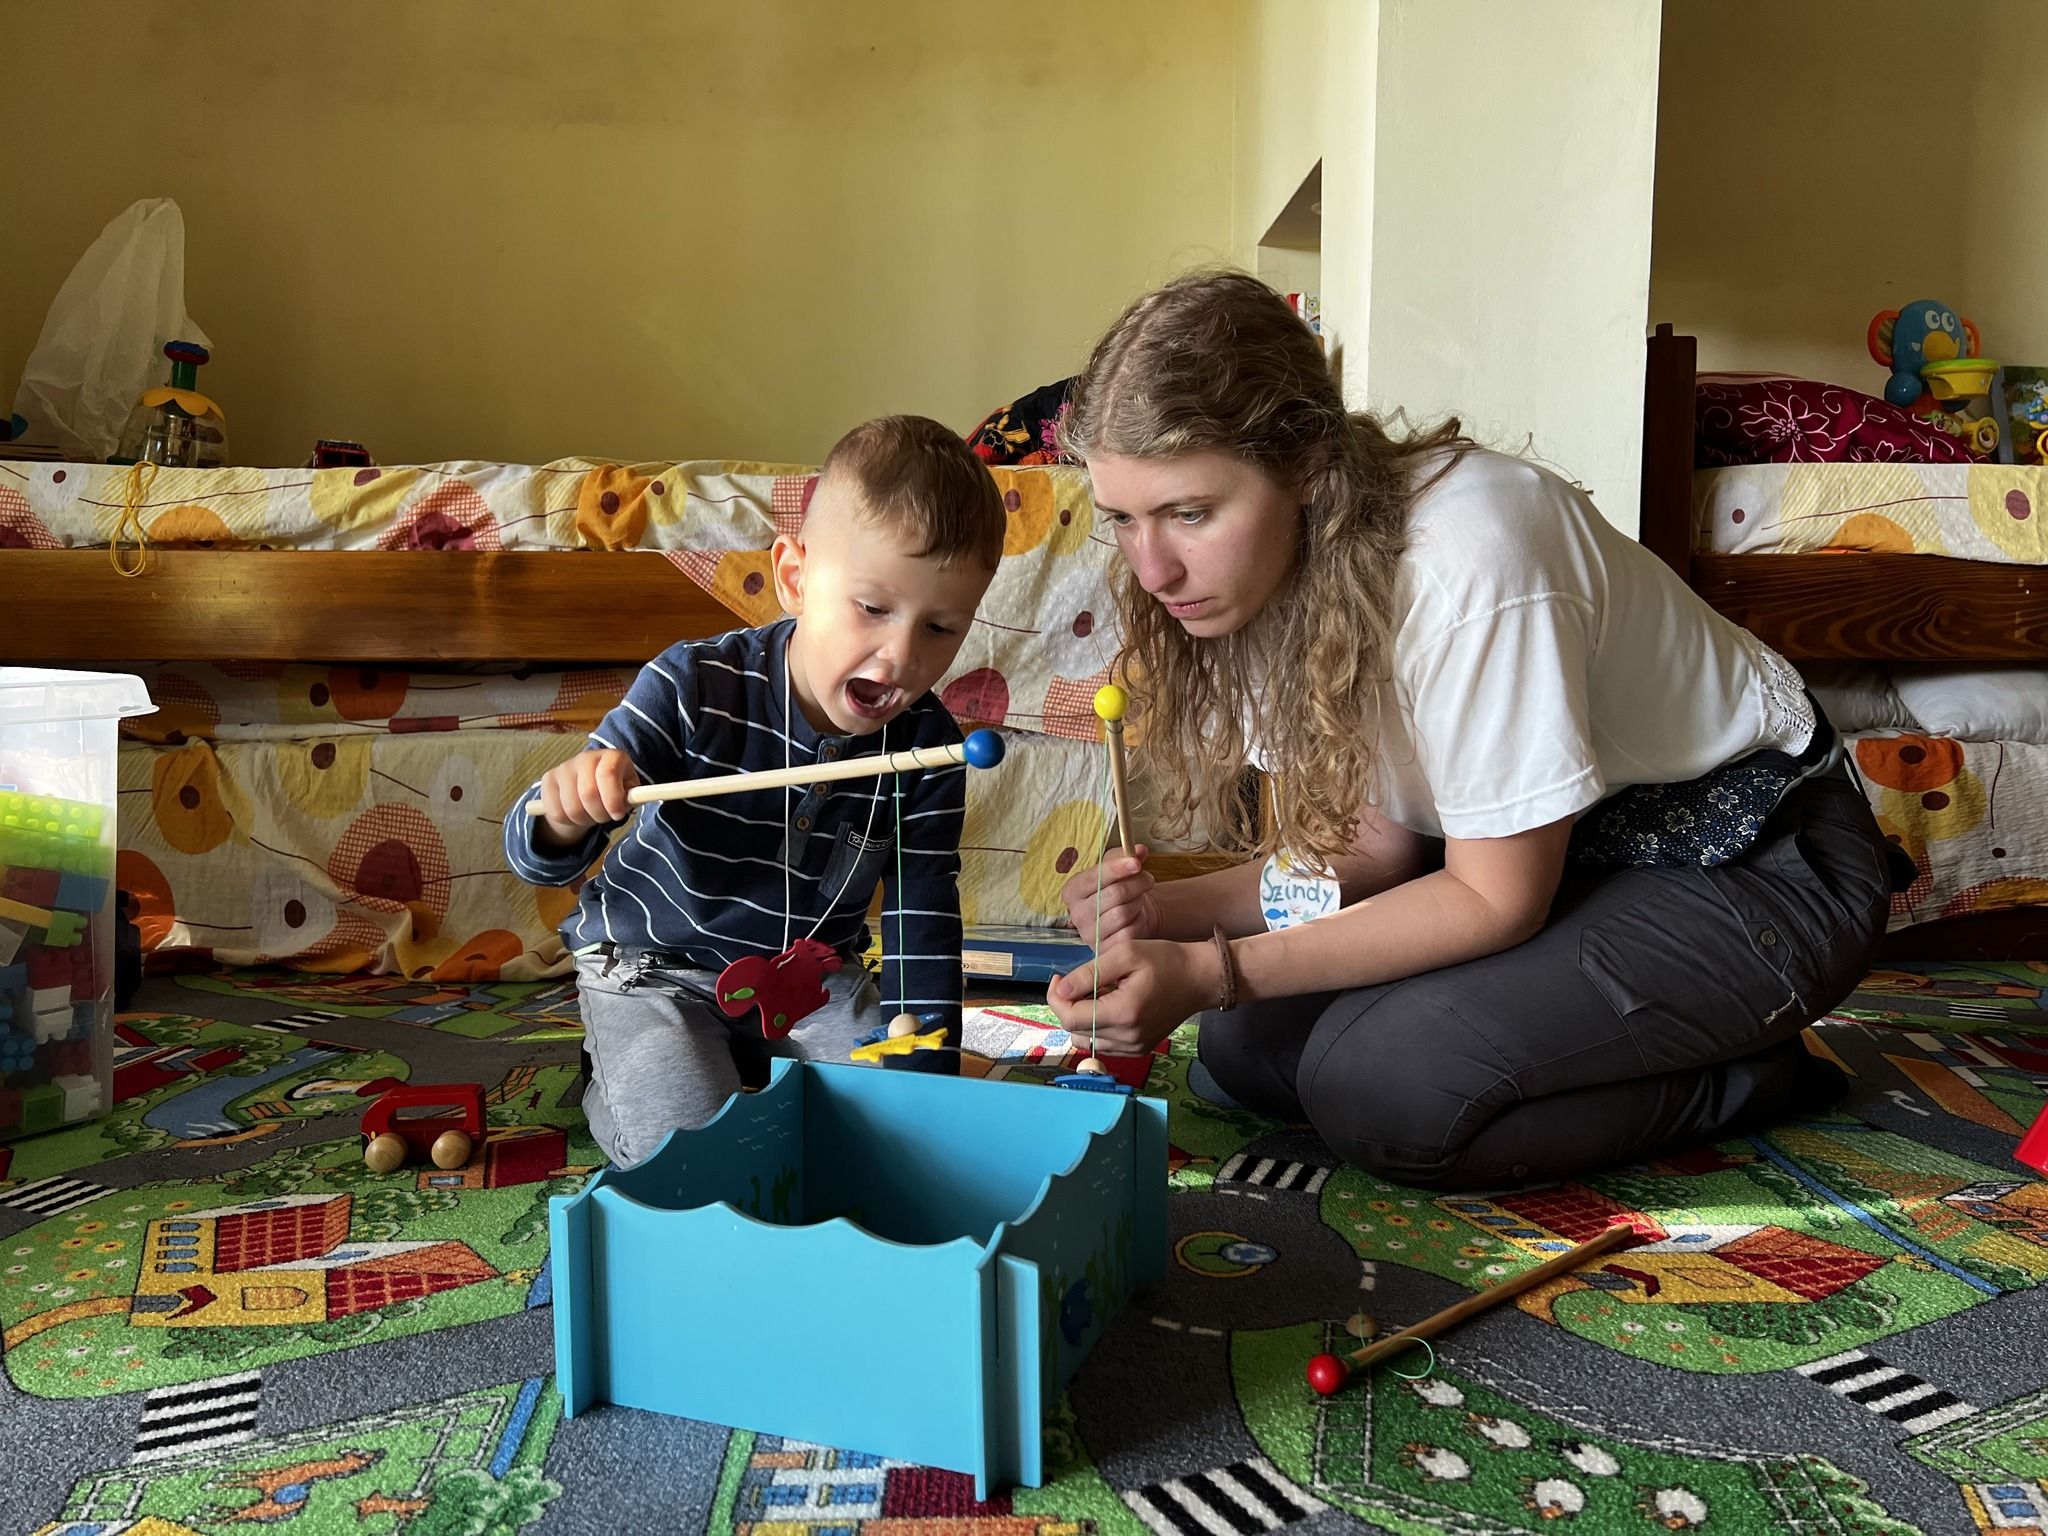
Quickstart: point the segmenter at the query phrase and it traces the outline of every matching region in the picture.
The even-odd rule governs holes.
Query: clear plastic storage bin
[[[0,1141],[93,1117],[108,1108],[111,1090],[116,832],[117,720],[154,710],[141,679],[125,675],[0,667]]]

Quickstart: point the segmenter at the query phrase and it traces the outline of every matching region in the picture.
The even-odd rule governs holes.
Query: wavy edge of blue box
[[[1165,1277],[1167,1106],[1139,1095],[1072,1094],[1040,1086],[777,1060],[763,1092],[736,1096],[703,1128],[673,1132],[646,1162],[601,1173],[577,1195],[550,1200],[557,1380],[568,1416],[601,1402],[634,1407],[973,1474],[979,1499],[1000,1486],[1043,1483],[1042,1418],[1135,1289]]]

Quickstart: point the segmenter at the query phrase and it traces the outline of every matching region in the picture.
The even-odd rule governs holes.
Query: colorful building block
[[[0,790],[0,864],[26,868],[78,871],[98,875],[111,875],[113,850],[101,843],[107,811],[99,804]]]
[[[38,947],[30,950],[24,958],[29,986],[32,990],[69,989],[72,978],[73,964],[68,951]]]
[[[36,1064],[36,1041],[31,1033],[9,1030],[0,1033],[0,1077],[28,1073]]]
[[[53,868],[33,868],[11,867],[0,873],[0,897],[41,908],[54,907],[61,880],[61,872]]]
[[[14,961],[27,937],[27,925],[0,921],[0,967]]]
[[[0,897],[0,920],[16,925],[39,929],[47,928],[53,914],[49,909],[37,907]]]
[[[33,1133],[53,1128],[62,1122],[65,1094],[52,1083],[40,1083],[22,1090],[21,1130],[25,1133]]]
[[[20,961],[12,964],[0,965],[0,994],[10,994],[19,993],[26,988],[26,965]]]
[[[558,1383],[568,1415],[602,1400],[972,1473],[980,1499],[998,1485],[1043,1482],[1042,1419],[1135,1286],[1164,1279],[1166,1256],[1166,1105],[1155,1098],[1051,1092],[1041,1086],[775,1060],[766,1090],[734,1097],[708,1126],[673,1133],[647,1162],[601,1174],[575,1196],[550,1200]],[[730,1299],[787,1295],[800,1276],[805,1321],[794,1329],[774,1306],[738,1323]]]
[[[62,1076],[89,1072],[92,1066],[92,1042],[88,1040],[73,1040],[62,1038],[37,1046],[35,1059],[44,1076],[53,1080]]]
[[[103,908],[109,891],[110,883],[107,878],[74,870],[68,870],[61,873],[54,896],[48,904],[57,909],[89,914],[98,912]]]
[[[88,919],[84,915],[72,912],[54,911],[46,928],[45,943],[52,946],[67,947],[77,945],[83,939]]]
[[[62,1092],[63,1118],[67,1123],[84,1119],[98,1113],[100,1098],[100,1085],[97,1078],[81,1072],[55,1077],[51,1085]]]
[[[25,965],[29,987],[35,989],[64,990],[76,997],[82,992],[88,997],[96,994],[97,975],[91,946],[80,942],[67,948],[33,947],[26,952],[21,963]]]

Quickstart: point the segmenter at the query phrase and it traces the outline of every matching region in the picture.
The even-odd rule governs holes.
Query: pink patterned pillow
[[[1787,378],[1703,378],[1696,386],[1696,467],[1709,468],[1761,463],[1899,461],[1945,463],[1970,463],[1971,455],[1957,438],[1919,421],[1889,403],[1837,385]]]

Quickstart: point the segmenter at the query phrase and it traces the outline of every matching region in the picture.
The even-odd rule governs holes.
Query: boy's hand
[[[1104,949],[1117,940],[1143,940],[1157,936],[1158,912],[1153,894],[1154,878],[1143,870],[1150,849],[1139,844],[1131,857],[1118,852],[1110,854],[1100,866],[1074,874],[1064,885],[1061,899],[1079,936]]]
[[[640,780],[628,754],[618,750],[585,750],[551,770],[540,781],[541,828],[537,829],[538,839],[563,848],[583,843],[591,828],[623,821],[632,809],[626,795]]]

